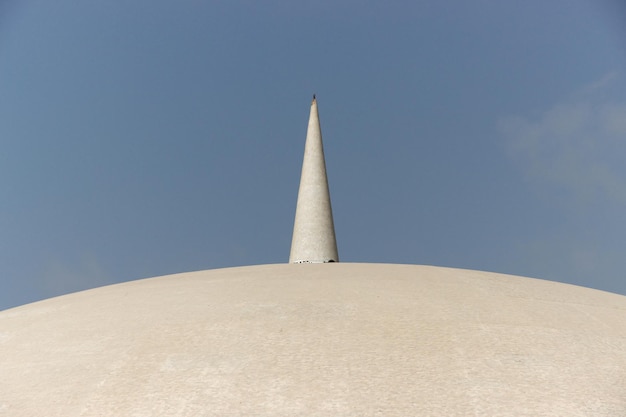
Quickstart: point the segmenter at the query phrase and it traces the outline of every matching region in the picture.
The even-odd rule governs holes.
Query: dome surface
[[[333,263],[266,265],[194,272],[142,280],[67,295],[0,312],[0,416],[393,416],[626,416],[626,296],[559,283],[485,272],[425,266]]]

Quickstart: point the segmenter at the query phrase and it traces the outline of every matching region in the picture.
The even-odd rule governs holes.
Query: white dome
[[[626,297],[565,284],[484,272],[424,266],[338,263],[269,265],[194,272],[131,282],[72,294],[0,312],[0,415],[5,416],[400,416],[626,416]]]

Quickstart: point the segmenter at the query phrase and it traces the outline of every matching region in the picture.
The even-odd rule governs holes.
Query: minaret
[[[291,249],[289,263],[323,263],[339,261],[327,178],[317,103],[314,94],[311,106],[298,196]]]

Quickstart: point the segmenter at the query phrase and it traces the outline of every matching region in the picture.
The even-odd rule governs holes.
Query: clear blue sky
[[[91,287],[171,273],[243,265],[287,262],[310,100],[317,93],[341,261],[427,264],[494,271],[565,282],[626,294],[626,7],[620,0],[334,1],[130,1],[8,0],[0,4],[0,309]]]

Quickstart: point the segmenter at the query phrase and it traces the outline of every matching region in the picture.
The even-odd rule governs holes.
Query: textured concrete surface
[[[117,416],[620,416],[626,416],[626,297],[559,283],[482,272],[424,266],[338,263],[269,265],[194,272],[126,283],[68,295],[0,312],[0,416]]]
[[[338,262],[339,260],[335,235],[330,196],[327,178],[320,124],[316,99],[314,98],[311,105],[298,197],[289,263],[312,262],[317,263],[324,262]]]

